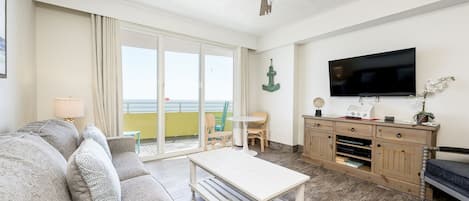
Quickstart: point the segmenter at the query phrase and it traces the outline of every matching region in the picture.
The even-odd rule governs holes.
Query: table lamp
[[[84,104],[82,100],[77,98],[73,98],[69,97],[70,98],[56,98],[54,103],[55,107],[55,116],[58,117],[62,118],[66,121],[73,123],[75,117],[76,118],[83,117],[84,115]]]

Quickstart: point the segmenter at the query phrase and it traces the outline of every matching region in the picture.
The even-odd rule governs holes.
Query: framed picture
[[[7,76],[7,54],[6,35],[6,28],[7,20],[6,22],[7,17],[6,12],[6,0],[0,0],[0,78],[6,78]]]

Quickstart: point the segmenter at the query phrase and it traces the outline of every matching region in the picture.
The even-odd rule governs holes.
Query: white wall
[[[413,47],[417,47],[417,90],[421,91],[426,80],[451,75],[456,76],[456,82],[452,83],[446,91],[430,99],[428,105],[428,111],[436,113],[436,120],[442,124],[437,141],[438,145],[468,147],[469,137],[467,133],[469,129],[469,116],[466,109],[469,96],[469,74],[467,70],[469,66],[469,28],[467,24],[467,13],[469,13],[469,4],[463,4],[453,7],[349,33],[310,42],[295,49],[292,45],[278,48],[251,55],[250,68],[250,111],[263,110],[268,111],[272,117],[271,126],[272,140],[285,144],[303,144],[303,123],[301,115],[306,114],[313,114],[312,100],[316,97],[324,97],[327,103],[322,113],[332,115],[343,115],[348,105],[353,104],[358,104],[358,98],[352,98],[330,97],[329,87],[328,62],[330,60]],[[381,97],[380,102],[375,105],[375,116],[382,119],[386,114],[396,116],[397,120],[411,121],[413,116],[419,109],[413,99],[405,97]],[[261,84],[267,82],[266,72],[269,58],[274,58],[274,66],[278,73],[276,81],[282,84],[282,89],[278,92],[270,93],[260,90]],[[374,103],[374,98],[368,98],[364,101]]]
[[[53,105],[55,97],[67,97],[71,96],[83,99],[85,104],[85,113],[86,117],[77,122],[77,126],[80,127],[89,122],[93,122],[92,93],[92,70],[92,66],[91,27],[89,14],[57,7],[38,3],[36,10],[36,44],[37,66],[37,119],[41,120],[45,119],[54,118],[54,109]]]
[[[23,0],[21,1],[8,1],[7,6],[7,51],[8,79],[0,79],[0,132],[13,131],[24,124],[35,119],[35,61],[34,22],[34,2]]]
[[[294,53],[296,48],[293,44],[279,48],[258,54],[250,54],[249,73],[249,112],[262,111],[269,113],[270,140],[276,142],[289,145],[294,145],[295,138],[293,134],[293,127],[294,123],[293,119],[294,109],[294,79],[295,57]],[[262,85],[268,83],[267,73],[270,65],[270,59],[273,59],[274,70],[278,72],[275,78],[275,82],[280,84],[280,90],[273,92],[269,92],[262,90]]]
[[[300,109],[297,117],[303,114],[312,114],[311,100],[315,97],[323,97],[326,101],[326,106],[323,112],[327,114],[342,114],[350,103],[357,103],[358,98],[344,98],[330,97],[328,71],[328,61],[348,57],[399,49],[413,47],[417,47],[417,88],[418,92],[422,90],[424,82],[428,79],[451,75],[456,76],[456,82],[452,83],[446,91],[430,99],[427,108],[436,115],[436,121],[441,122],[441,129],[438,136],[438,145],[447,145],[463,147],[469,147],[469,116],[467,112],[467,105],[469,97],[469,75],[468,71],[469,65],[469,28],[468,23],[469,4],[463,4],[458,6],[382,25],[375,27],[309,43],[299,48],[298,53],[299,58],[300,102]],[[413,107],[414,100],[407,98],[383,98],[375,107],[375,113],[378,118],[382,118],[386,115],[394,115],[399,120],[410,120],[419,108]],[[303,126],[300,120],[298,133],[300,144],[303,140]]]

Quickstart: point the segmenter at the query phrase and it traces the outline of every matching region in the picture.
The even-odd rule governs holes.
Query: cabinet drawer
[[[313,129],[322,131],[331,132],[333,131],[333,122],[329,121],[320,120],[310,119],[305,119],[305,127]]]
[[[432,133],[429,131],[411,129],[399,128],[392,127],[378,126],[377,129],[376,137],[379,138],[391,140],[408,142],[415,143],[426,144],[427,135]]]
[[[336,133],[339,134],[359,135],[360,136],[372,136],[373,126],[371,125],[360,124],[348,123],[339,122],[337,123],[336,124]]]

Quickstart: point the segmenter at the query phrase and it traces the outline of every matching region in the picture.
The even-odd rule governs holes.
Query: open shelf
[[[340,142],[336,142],[336,144],[344,145],[358,148],[370,150],[372,149],[371,146],[363,146],[357,145],[346,143]]]
[[[358,159],[366,161],[371,162],[371,158],[368,158],[354,155],[340,152],[336,152],[337,155],[340,155],[356,159]]]
[[[335,144],[336,150],[336,163],[352,168],[361,170],[371,172],[372,141],[368,139],[352,137],[348,136],[338,135],[337,136]]]
[[[350,168],[357,169],[369,172],[371,172],[371,160],[364,158],[358,158],[355,156],[349,154],[343,153],[337,153],[335,162],[338,164],[346,166]],[[358,165],[356,164],[361,164],[358,166],[353,166],[353,164]],[[351,161],[352,164],[347,164]],[[339,158],[340,156],[340,160]]]

